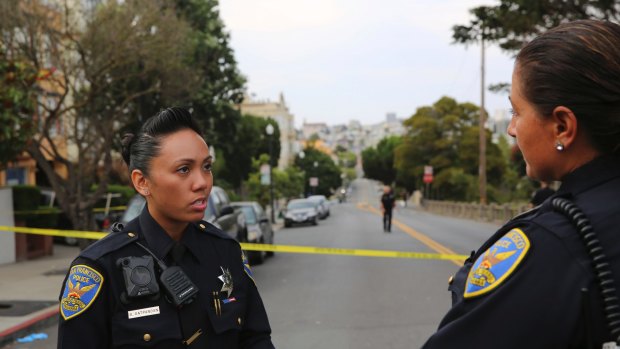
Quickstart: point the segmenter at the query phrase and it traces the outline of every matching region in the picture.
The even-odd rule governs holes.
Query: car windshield
[[[315,204],[309,201],[298,201],[296,202],[291,202],[287,205],[287,209],[299,209],[312,208],[316,205]]]
[[[137,194],[129,203],[125,212],[121,220],[124,224],[132,220],[140,214],[145,205],[145,201],[143,197]]]
[[[249,206],[239,206],[242,211],[246,219],[246,223],[249,224],[256,224],[257,220],[256,215],[253,208]]]

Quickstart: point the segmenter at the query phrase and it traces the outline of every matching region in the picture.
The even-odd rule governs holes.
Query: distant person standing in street
[[[530,202],[530,207],[535,207],[543,203],[548,197],[552,196],[555,192],[555,190],[554,190],[549,187],[549,183],[541,180],[540,184],[540,188],[535,191],[532,196],[532,198]]]
[[[384,186],[384,192],[381,198],[381,205],[383,216],[383,222],[384,232],[390,232],[391,230],[392,213],[395,205],[395,198],[392,190],[390,186]]]

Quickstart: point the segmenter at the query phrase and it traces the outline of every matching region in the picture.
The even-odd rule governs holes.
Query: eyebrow
[[[188,158],[183,158],[185,159],[180,159],[175,161],[175,163],[182,163],[186,162],[189,163],[193,163],[195,162],[194,159]],[[205,162],[212,161],[213,157],[214,156],[209,155],[209,156],[205,158],[202,162],[204,163]]]

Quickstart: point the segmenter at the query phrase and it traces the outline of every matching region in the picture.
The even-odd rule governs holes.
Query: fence
[[[519,203],[517,204],[513,203],[500,205],[494,204],[484,205],[476,203],[468,203],[444,201],[424,200],[421,206],[426,211],[440,215],[463,218],[496,223],[504,223],[519,214],[528,210],[529,208],[527,204]]]

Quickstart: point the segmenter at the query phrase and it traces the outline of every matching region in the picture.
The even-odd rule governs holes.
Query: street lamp
[[[269,177],[270,179],[269,184],[270,196],[271,218],[271,223],[275,223],[274,205],[273,182],[272,167],[273,159],[273,138],[272,136],[274,132],[274,128],[272,124],[268,124],[265,129],[267,134],[269,137]]]

